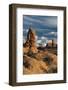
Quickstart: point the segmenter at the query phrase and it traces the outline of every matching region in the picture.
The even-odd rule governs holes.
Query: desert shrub
[[[23,65],[27,68],[29,68],[30,64],[24,60],[23,61]]]
[[[49,68],[48,73],[57,73],[57,68]]]
[[[31,51],[30,50],[27,54],[29,57],[34,58],[35,58],[36,53],[34,53]]]
[[[51,64],[51,60],[49,56],[45,56],[43,59],[43,61],[49,64]]]
[[[57,73],[57,68],[55,69],[53,69],[53,73]]]

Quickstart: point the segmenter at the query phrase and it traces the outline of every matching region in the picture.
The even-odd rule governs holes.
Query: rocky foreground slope
[[[48,49],[42,50],[41,50],[36,47],[35,40],[35,32],[33,32],[31,28],[30,28],[27,35],[27,39],[23,46],[23,53],[24,51],[23,60],[23,74],[37,74],[52,73],[57,73],[57,55],[54,53],[52,52],[56,50],[53,50],[53,46],[49,51]]]

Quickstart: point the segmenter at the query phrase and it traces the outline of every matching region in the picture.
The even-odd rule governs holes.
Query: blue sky
[[[30,27],[34,28],[32,29],[35,30],[36,34],[37,41],[38,40],[44,39],[47,40],[51,40],[52,39],[57,40],[57,16],[44,16],[30,15],[24,15],[23,18],[23,35],[25,39],[29,28]]]

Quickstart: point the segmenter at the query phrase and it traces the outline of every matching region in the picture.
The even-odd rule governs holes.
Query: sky
[[[44,16],[30,15],[24,15],[23,18],[23,33],[24,41],[25,41],[27,34],[27,33],[29,29],[29,27],[33,28],[34,31],[35,29],[36,35],[36,39],[37,43],[42,43],[46,44],[48,40],[52,40],[52,39],[56,41],[57,41],[57,16]]]

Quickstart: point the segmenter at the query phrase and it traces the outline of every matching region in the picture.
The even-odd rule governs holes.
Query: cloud
[[[36,44],[38,45],[36,46],[47,46],[45,45],[47,44],[45,40],[44,42],[41,40],[37,40]]]
[[[57,36],[57,32],[50,32],[47,34]]]
[[[22,31],[27,33],[28,31],[28,29],[22,29],[24,30]]]
[[[26,32],[28,32],[28,29],[26,29]]]
[[[39,39],[46,41],[44,40],[48,40],[48,38],[44,36],[43,36]]]
[[[52,32],[54,31],[50,32],[49,32],[44,35],[48,35],[49,37],[49,35],[53,36],[57,36],[57,32]]]
[[[39,20],[31,17],[29,16],[24,16],[24,20],[25,20],[38,23],[42,23],[43,22]]]
[[[48,42],[48,38],[43,36],[41,37],[39,37],[41,38],[36,41],[37,46],[46,46],[47,42]]]
[[[46,38],[44,37],[43,35],[41,38],[42,40]]]
[[[45,19],[43,20],[48,26],[56,28],[54,27],[57,27],[57,16],[51,16],[47,18],[43,18]]]
[[[57,26],[57,16],[33,16],[35,17],[29,16],[24,16],[24,20],[26,23],[26,24],[30,25],[31,24],[32,25],[37,23],[38,24],[46,26],[52,28],[56,28]]]
[[[30,22],[26,20],[24,20],[24,24],[27,25],[32,25],[32,22]]]

